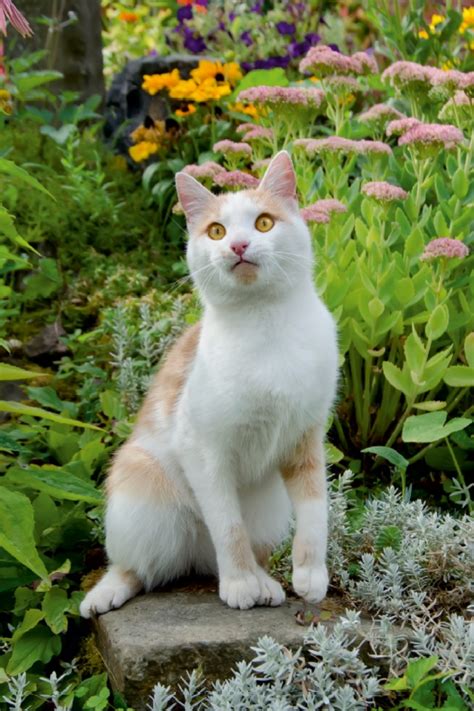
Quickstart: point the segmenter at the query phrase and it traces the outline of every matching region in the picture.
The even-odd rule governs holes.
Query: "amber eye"
[[[261,232],[268,232],[274,226],[275,222],[273,218],[268,214],[264,213],[259,216],[255,223],[255,228]]]
[[[207,233],[210,238],[214,240],[219,240],[223,239],[226,234],[226,229],[222,224],[214,222],[207,228]]]

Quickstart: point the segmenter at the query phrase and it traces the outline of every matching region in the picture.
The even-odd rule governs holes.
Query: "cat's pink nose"
[[[231,243],[230,247],[235,254],[240,257],[242,257],[249,245],[249,242],[245,241],[237,241],[232,243]]]

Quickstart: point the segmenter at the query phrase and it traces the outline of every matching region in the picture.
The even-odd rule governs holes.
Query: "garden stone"
[[[104,134],[107,139],[113,142],[115,148],[126,153],[131,141],[127,137],[136,128],[144,123],[145,118],[149,116],[155,120],[165,120],[170,112],[167,100],[160,94],[152,96],[143,91],[141,87],[144,74],[157,74],[169,72],[177,68],[183,78],[188,78],[191,70],[198,65],[199,57],[177,54],[173,54],[165,57],[159,57],[149,56],[130,61],[119,74],[114,77],[106,98]]]
[[[237,662],[252,657],[251,647],[255,645],[260,637],[268,635],[288,647],[297,647],[301,644],[307,627],[298,624],[295,616],[303,608],[301,600],[292,599],[277,608],[259,607],[244,611],[230,609],[221,602],[216,592],[195,591],[189,592],[162,591],[136,597],[121,608],[96,618],[95,627],[98,647],[116,690],[125,696],[129,704],[138,711],[145,708],[154,685],[158,682],[176,688],[181,676],[199,668],[209,682],[229,677]],[[329,599],[323,602],[323,608],[336,610],[340,603]]]

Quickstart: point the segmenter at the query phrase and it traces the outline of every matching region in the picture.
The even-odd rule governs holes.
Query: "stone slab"
[[[268,635],[289,647],[296,647],[301,644],[306,628],[296,623],[295,614],[303,609],[301,600],[289,600],[279,608],[259,607],[244,611],[230,609],[222,603],[215,592],[195,591],[190,592],[162,591],[136,597],[118,610],[110,612],[96,619],[95,626],[98,646],[115,687],[137,711],[144,710],[153,686],[158,682],[175,687],[183,674],[199,667],[209,681],[228,677],[238,661],[252,657],[251,647],[261,636]]]

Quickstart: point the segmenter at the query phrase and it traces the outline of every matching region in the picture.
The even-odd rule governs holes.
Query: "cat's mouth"
[[[255,267],[259,266],[257,264],[249,260],[243,258],[239,258],[241,259],[235,263],[232,267],[232,271],[236,269],[238,267],[242,265],[250,265]]]

